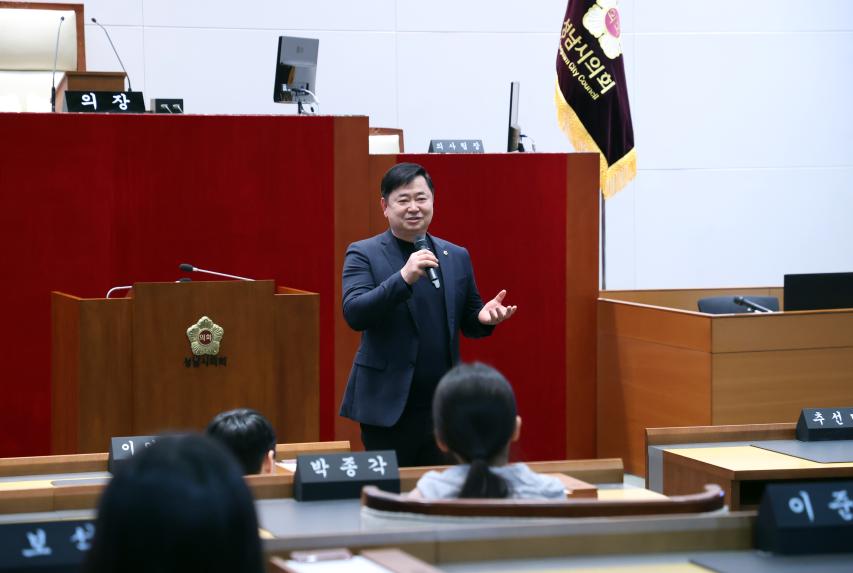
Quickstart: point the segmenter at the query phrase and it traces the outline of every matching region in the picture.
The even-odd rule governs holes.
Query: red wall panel
[[[0,281],[0,297],[6,307],[0,332],[0,347],[7,353],[0,388],[3,405],[0,421],[0,456],[44,454],[49,450],[50,420],[49,357],[49,291],[58,290],[86,297],[101,297],[111,286],[142,281],[176,280],[180,262],[256,278],[273,278],[283,285],[319,292],[322,300],[330,300],[337,275],[327,261],[333,253],[333,118],[218,116],[127,116],[52,114],[0,114],[0,228],[4,250]],[[321,399],[330,404],[331,369],[327,359],[321,366]],[[325,308],[321,318],[322,346],[332,347],[331,309]]]

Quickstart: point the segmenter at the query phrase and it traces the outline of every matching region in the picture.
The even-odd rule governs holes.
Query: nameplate
[[[65,91],[64,96],[64,102],[63,107],[64,111],[85,113],[89,112],[102,113],[146,113],[142,92],[69,91]]]
[[[90,549],[95,532],[94,522],[88,520],[0,524],[0,571],[26,571],[30,570],[53,571],[79,571],[86,552]]]
[[[474,140],[470,139],[460,140],[435,140],[430,140],[428,151],[430,153],[442,153],[446,154],[461,153],[469,153],[482,154],[484,151],[482,140]]]
[[[134,456],[156,442],[157,436],[134,436],[132,437],[111,437],[111,444],[108,459],[108,471],[114,474],[116,469],[120,467]]]
[[[853,439],[853,408],[803,408],[797,423],[796,432],[797,439],[801,441],[848,440]]]
[[[362,486],[373,485],[385,491],[399,493],[400,489],[399,469],[394,451],[370,451],[338,454],[314,454],[298,456],[294,484],[294,498],[299,501],[309,501],[360,498]]]
[[[853,533],[853,481],[838,481],[834,482],[805,482],[767,485],[760,505],[756,527],[756,540],[758,549],[783,554],[800,554],[850,552]]]

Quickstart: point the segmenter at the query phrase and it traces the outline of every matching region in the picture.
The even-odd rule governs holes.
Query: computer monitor
[[[520,89],[520,83],[517,81],[512,81],[510,88],[509,119],[508,126],[508,135],[507,152],[524,151],[523,145],[521,143],[521,131],[518,122],[519,95]]]
[[[318,59],[319,39],[280,36],[278,44],[277,63],[275,77],[274,101],[280,103],[296,103],[300,104],[316,102],[316,72]]]
[[[853,272],[836,273],[788,274],[784,275],[784,311],[853,308]]]

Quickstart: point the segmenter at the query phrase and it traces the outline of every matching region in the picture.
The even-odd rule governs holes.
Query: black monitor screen
[[[318,58],[319,39],[280,36],[278,41],[277,62],[275,76],[274,101],[279,102],[288,102],[295,101],[299,98],[308,98],[299,90],[307,90],[316,94],[316,77]]]
[[[853,272],[837,273],[793,274],[784,275],[784,311],[853,308]]]

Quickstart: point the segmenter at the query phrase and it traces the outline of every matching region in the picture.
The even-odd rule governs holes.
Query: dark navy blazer
[[[399,273],[406,261],[390,229],[384,233],[352,244],[347,249],[343,272],[342,304],[345,320],[355,330],[362,332],[361,343],[355,356],[339,414],[362,423],[387,427],[397,422],[405,407],[413,377],[419,342],[418,328],[412,312],[412,291]],[[466,249],[430,235],[440,267],[447,314],[451,359],[454,364],[459,362],[459,332],[473,338],[490,335],[494,327],[481,324],[476,317],[484,304],[477,290],[469,254]]]

